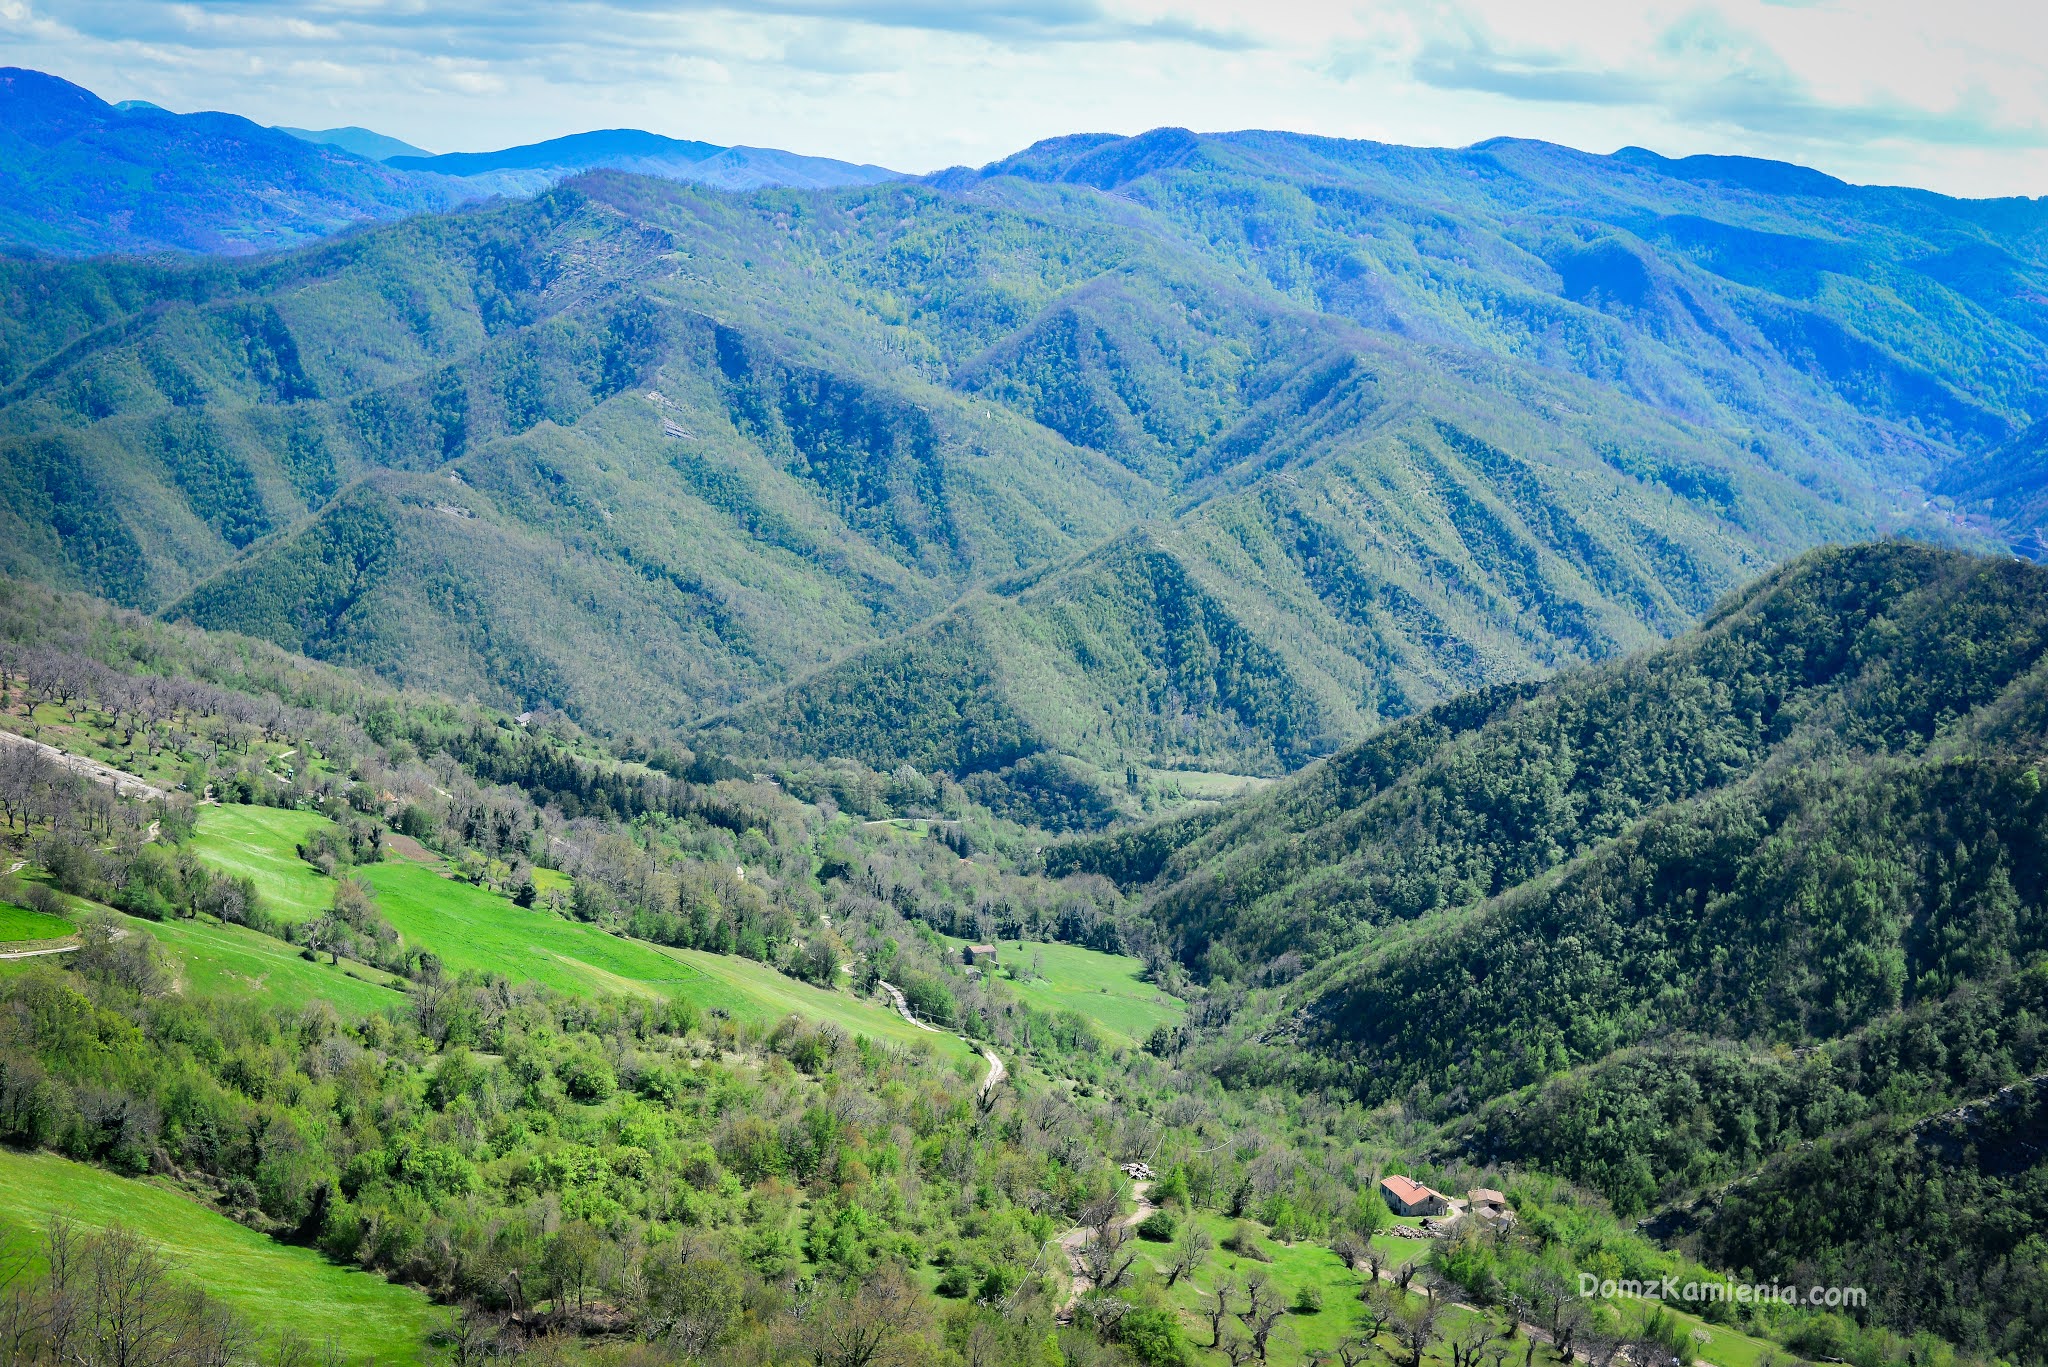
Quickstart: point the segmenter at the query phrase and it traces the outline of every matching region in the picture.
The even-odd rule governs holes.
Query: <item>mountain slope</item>
[[[2005,1221],[1948,1220],[1941,1186],[2009,1203],[2021,1228],[2047,1170],[2037,1150],[1974,1148],[2035,1103],[2006,1090],[2042,1070],[2035,1011],[2048,954],[2048,807],[2037,767],[2048,754],[2048,570],[1896,542],[1812,553],[1717,607],[1701,628],[1660,649],[1539,684],[1473,693],[1397,725],[1264,793],[1210,813],[1048,849],[1049,873],[1103,872],[1142,892],[1144,917],[1232,1003],[1194,1047],[1226,1078],[1335,1088],[1441,1126],[1443,1148],[1486,1162],[1536,1165],[1594,1185],[1628,1213],[1664,1205],[1667,1228],[1719,1263],[1768,1277],[1917,1286],[1913,1246],[1943,1248],[1951,1292],[1898,1294],[1871,1315],[1901,1330],[1931,1329],[1982,1351],[2022,1352],[2039,1276]],[[1983,1104],[1983,1123],[1944,1113]]]
[[[889,169],[763,148],[725,147],[629,129],[588,132],[497,151],[433,155],[421,153],[385,155],[385,163],[404,171],[460,177],[483,192],[506,194],[534,193],[570,176],[597,169],[608,169],[744,192],[773,186],[813,189],[874,184],[901,178]]]
[[[394,172],[349,154],[223,113],[176,115],[151,106],[117,110],[76,85],[37,72],[12,67],[0,69],[0,241],[58,254],[176,251],[240,254],[288,246],[356,224],[453,206],[476,193],[452,181]]]
[[[434,155],[416,146],[370,129],[354,126],[315,130],[278,126],[278,130],[309,142],[337,147],[346,152],[374,161],[385,161],[402,156],[426,157]]]
[[[2039,570],[1898,543],[1810,555],[1717,608],[1700,629],[1663,648],[1543,684],[1477,692],[1385,729],[1278,788],[1226,811],[1072,844],[1051,853],[1056,868],[1095,871],[1150,890],[1152,913],[1182,936],[1190,959],[1220,941],[1241,961],[1261,962],[1288,950],[1319,959],[1367,939],[1369,930],[1492,898],[1564,864],[1663,807],[1727,790],[1776,763],[1821,763],[1830,753],[1920,753],[1958,718],[1989,707],[2024,677],[2048,646],[2048,611]]]
[[[108,267],[18,267],[17,293],[79,302],[23,322],[0,431],[18,527],[14,564],[149,606],[169,605],[240,554],[233,573],[179,609],[353,659],[509,703],[557,702],[618,725],[669,727],[913,626],[976,584],[1038,573],[1044,612],[1071,618],[1077,601],[1112,609],[1101,649],[1150,660],[1127,741],[1090,743],[1082,710],[1125,695],[1136,674],[1079,663],[1055,689],[1051,745],[1103,765],[1184,756],[1177,689],[1230,762],[1284,770],[1383,714],[1413,709],[1466,679],[1521,674],[1674,629],[1762,555],[1797,546],[1812,528],[1860,525],[1785,480],[1745,473],[1727,450],[1566,379],[1404,350],[1204,275],[1137,234],[1074,236],[1062,220],[973,208],[912,187],[866,190],[813,228],[773,199],[743,205],[627,178],[596,179],[528,205],[397,226],[261,268],[134,279]],[[1181,392],[1209,409],[1152,454],[1083,448],[993,400],[1004,363],[991,349],[948,391],[899,350],[947,347],[979,307],[956,292],[989,269],[1057,309],[1078,286],[1098,316],[1148,320],[1166,356],[1215,355],[1215,375]],[[1126,558],[1088,559],[1090,547],[1166,507],[1163,479],[1188,490],[1158,541],[1220,629],[1303,680],[1311,721],[1231,720],[1225,703],[1138,638],[1156,595]],[[388,562],[411,588],[382,587],[360,608],[295,585],[296,542],[357,534],[314,530],[374,505],[409,530]],[[875,252],[920,289],[954,295],[917,333],[874,316]],[[871,215],[955,235],[992,234],[983,259],[945,265],[859,226]],[[565,595],[485,548],[449,559],[434,548],[482,532],[466,512],[583,586]],[[1633,472],[1657,460],[1711,472],[1712,500],[1699,509]],[[1347,554],[1415,586],[1378,629]],[[577,616],[642,623],[639,645],[569,650]],[[598,656],[624,669],[636,650],[648,693],[572,687]],[[1155,414],[1174,392],[1176,360],[1140,377],[1121,365],[1131,404]],[[564,603],[532,646],[517,645],[516,602]],[[383,469],[440,470],[433,481],[387,479],[324,513],[347,483]],[[1531,432],[1499,416],[1534,394],[1559,411]],[[1204,314],[1193,326],[1126,302],[1179,297]],[[1347,508],[1402,508],[1369,542]],[[488,563],[507,597],[501,626],[473,569]],[[1387,649],[1406,655],[1406,684],[1362,663]],[[1492,660],[1444,638],[1518,640]],[[1613,591],[1615,600],[1564,626],[1577,601]],[[1078,639],[1051,619],[1006,631]],[[1436,568],[1409,570],[1415,546],[1435,543]],[[354,613],[356,632],[298,634]],[[1581,526],[1542,504],[1561,500],[1595,519]],[[1246,573],[1244,548],[1256,534],[1265,571]],[[1499,546],[1528,562],[1500,577]]]
[[[1519,144],[1430,153],[1265,134],[1179,137],[1056,145],[938,183],[731,196],[604,171],[524,203],[387,226],[259,265],[8,264],[0,363],[0,479],[7,481],[7,569],[255,630],[508,706],[560,705],[605,728],[682,729],[737,753],[846,753],[993,776],[1028,761],[1093,822],[1144,805],[1140,770],[1191,768],[1274,775],[1453,694],[1607,657],[1670,637],[1747,576],[1810,545],[1894,529],[1978,540],[1915,485],[1976,461],[2043,402],[2024,358],[2042,349],[2030,290],[2041,252],[2034,205],[1989,205]],[[315,573],[364,508],[385,509],[383,577],[370,584]],[[944,640],[956,629],[999,648],[990,668],[960,671]],[[2001,273],[1928,264],[1942,250],[2006,262]],[[902,716],[946,696],[948,736]],[[978,717],[1003,718],[995,747],[972,734]],[[937,691],[875,691],[918,673]]]
[[[896,172],[768,148],[723,147],[630,130],[603,130],[495,152],[435,155],[364,128],[319,130],[265,127],[227,113],[176,114],[144,101],[110,105],[80,87],[38,71],[0,67],[0,244],[57,256],[164,252],[243,255],[296,247],[353,227],[499,196],[525,197],[585,170],[612,168],[739,191],[776,187],[820,188],[874,184],[898,178]]]
[[[945,172],[938,183],[1014,197],[1023,183],[1108,189],[1193,246],[1318,309],[1409,336],[1520,356],[1603,381],[1686,420],[1744,432],[1759,460],[1782,468],[1849,461],[1896,480],[1920,477],[1950,449],[1979,450],[2042,409],[2037,365],[2048,336],[2048,309],[2039,303],[2048,210],[2030,200],[1963,202],[1918,191],[1849,186],[1797,167],[1713,157],[1671,161],[1634,149],[1607,158],[1505,138],[1459,150],[1415,149],[1260,131],[1203,136],[1162,129],[1133,139],[1057,139],[975,172]]]
[[[2017,552],[2037,561],[2048,559],[2048,420],[2043,420],[1998,447],[1949,468],[1930,488],[1937,496],[1952,503],[1961,514],[1997,529]]]

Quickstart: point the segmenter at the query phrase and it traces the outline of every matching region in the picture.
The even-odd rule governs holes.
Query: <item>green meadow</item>
[[[998,943],[998,977],[1025,1002],[1044,1011],[1072,1010],[1088,1018],[1115,1043],[1140,1046],[1157,1026],[1176,1026],[1185,1013],[1185,1004],[1143,979],[1143,961],[1066,944],[1004,941]],[[968,942],[947,937],[947,944],[956,950]],[[1042,975],[1034,973],[1034,963],[1042,967]]]
[[[124,921],[155,937],[177,960],[180,989],[203,996],[243,996],[275,1004],[295,1005],[319,999],[350,1013],[380,1011],[403,1000],[403,989],[391,985],[399,980],[369,965],[307,961],[298,948],[247,928],[209,920],[150,922],[124,917]]]
[[[62,938],[73,933],[74,927],[64,919],[39,913],[5,902],[0,902],[0,944]]]
[[[316,1345],[334,1339],[350,1361],[421,1362],[426,1338],[447,1316],[420,1292],[329,1262],[314,1251],[276,1242],[165,1188],[44,1153],[22,1153],[0,1147],[0,1229],[11,1241],[36,1234],[54,1213],[96,1229],[119,1223],[157,1244],[174,1267],[247,1317],[267,1337],[289,1328]]]
[[[250,877],[272,911],[293,921],[316,917],[332,905],[332,882],[299,858],[295,846],[314,830],[332,824],[314,812],[258,806],[222,805],[202,808],[192,848],[214,867],[233,875]]]
[[[563,918],[542,907],[520,908],[509,899],[416,862],[388,860],[358,871],[373,886],[381,912],[403,936],[435,953],[449,970],[494,973],[571,993],[681,997],[744,1022],[767,1023],[792,1013],[833,1022],[852,1033],[971,1059],[969,1047],[952,1036],[919,1031],[884,1006],[803,983],[750,960],[658,946]],[[181,954],[201,991],[288,991],[372,1009],[395,999],[382,973],[360,965],[310,965],[280,941],[246,932],[247,943],[209,933],[233,927],[210,927],[189,946],[177,938],[191,923],[149,928]],[[291,896],[290,913],[310,916],[332,904],[333,881],[298,859],[295,846],[327,821],[315,813],[226,805],[202,810],[195,847],[210,864],[254,877],[265,897]]]

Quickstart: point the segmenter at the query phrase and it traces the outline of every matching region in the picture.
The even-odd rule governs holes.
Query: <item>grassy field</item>
[[[1189,801],[1220,801],[1256,792],[1275,783],[1275,779],[1216,771],[1180,770],[1145,768],[1142,772],[1147,779]]]
[[[1042,1010],[1072,1010],[1092,1020],[1113,1043],[1140,1045],[1158,1025],[1176,1025],[1185,1013],[1185,1005],[1143,979],[1141,960],[1064,944],[1000,941],[998,978],[1027,1003]],[[948,946],[956,950],[968,942],[947,938]],[[1033,976],[1033,964],[1042,964],[1042,976]]]
[[[382,913],[408,940],[437,954],[451,971],[487,971],[573,993],[679,996],[742,1021],[768,1023],[792,1012],[837,1023],[849,1031],[971,1059],[973,1051],[952,1036],[920,1032],[881,1005],[810,986],[748,960],[655,946],[557,916],[541,907],[520,908],[501,895],[448,877],[421,863],[391,860],[360,870],[373,887]],[[207,862],[259,877],[259,889],[274,897],[273,886],[292,892],[301,906],[323,908],[332,902],[332,882],[297,858],[295,844],[326,821],[317,814],[223,805],[202,810],[196,847]],[[339,1005],[375,1006],[393,1000],[388,989],[340,978],[338,969],[305,963],[291,950],[266,937],[254,936],[246,947],[209,939],[210,958],[195,956],[194,985],[205,991],[264,991],[264,973],[277,974],[276,990],[325,995]],[[374,970],[344,965],[349,971],[382,979]],[[274,959],[257,954],[264,946],[276,946]],[[183,956],[186,948],[163,935]]]
[[[791,1013],[832,1020],[852,1032],[967,1054],[966,1046],[951,1037],[918,1031],[890,1011],[840,992],[826,992],[745,959],[667,948],[610,934],[589,924],[567,920],[539,907],[519,908],[506,898],[415,864],[385,863],[363,870],[387,919],[410,940],[434,950],[452,970],[475,969],[538,982],[566,992],[681,996],[703,1008],[723,1010],[737,1020],[767,1023]]]
[[[5,902],[0,902],[0,944],[62,938],[74,933],[74,927],[62,918],[45,915]]]
[[[190,846],[209,863],[227,873],[251,878],[272,911],[293,921],[309,919],[326,911],[332,904],[333,884],[297,856],[296,845],[315,829],[332,825],[324,817],[312,812],[256,806],[220,805],[201,809],[197,833]]]
[[[0,1225],[14,1238],[35,1233],[54,1212],[96,1229],[118,1222],[158,1244],[175,1267],[199,1281],[269,1335],[289,1327],[316,1344],[335,1339],[351,1362],[370,1356],[379,1362],[423,1361],[424,1339],[446,1316],[422,1294],[328,1262],[314,1251],[277,1243],[164,1188],[43,1153],[26,1154],[0,1148]]]
[[[1688,1332],[1703,1331],[1707,1336],[1705,1341],[1695,1339],[1697,1362],[1715,1367],[1755,1367],[1767,1352],[1782,1361],[1789,1356],[1783,1348],[1725,1326],[1712,1325],[1675,1305],[1662,1307],[1686,1327]],[[1373,1246],[1385,1257],[1388,1267],[1395,1268],[1408,1260],[1421,1266],[1426,1263],[1430,1246],[1428,1242],[1381,1233],[1372,1240]],[[1648,1302],[1623,1302],[1618,1305],[1624,1314],[1643,1315],[1651,1308]],[[1419,1218],[1396,1217],[1395,1224],[1414,1227],[1422,1224]]]
[[[346,962],[338,966],[305,960],[295,947],[246,928],[213,921],[147,922],[124,917],[124,921],[155,937],[177,960],[180,990],[202,996],[244,996],[276,1004],[298,1005],[321,999],[348,1013],[379,1011],[404,1001],[402,990],[386,985],[398,980],[374,967]]]
[[[1219,1273],[1239,1279],[1255,1268],[1264,1270],[1290,1307],[1303,1286],[1314,1286],[1322,1295],[1323,1310],[1315,1313],[1289,1313],[1275,1335],[1272,1358],[1277,1367],[1293,1367],[1316,1354],[1327,1354],[1355,1327],[1357,1299],[1365,1279],[1324,1246],[1306,1242],[1285,1245],[1264,1237],[1266,1230],[1254,1225],[1270,1262],[1255,1261],[1220,1247],[1237,1222],[1206,1213],[1196,1216],[1219,1245],[1206,1267],[1168,1293],[1168,1302],[1180,1312],[1191,1343],[1206,1344],[1209,1330],[1199,1311]],[[1706,1325],[1698,1317],[1673,1309],[1672,1314],[1690,1330],[1703,1329],[1709,1337],[1697,1347],[1697,1361],[1714,1367],[1755,1367],[1766,1351],[1784,1359],[1783,1349],[1724,1327]],[[1383,1234],[1373,1240],[1392,1268],[1411,1260],[1421,1267],[1427,1260],[1430,1243]],[[1446,1308],[1441,1322],[1447,1336],[1476,1312],[1456,1305]],[[1166,1245],[1146,1243],[1141,1247],[1162,1274]],[[1424,1358],[1427,1363],[1449,1363],[1449,1349],[1441,1342]],[[1624,1315],[1642,1316],[1652,1308],[1646,1303],[1626,1303],[1618,1307]],[[1198,1348],[1198,1359],[1222,1364],[1223,1354]],[[1556,1361],[1547,1351],[1539,1354],[1540,1363]],[[1402,1224],[1417,1225],[1419,1220],[1400,1220]]]
[[[901,1019],[892,1008],[842,992],[827,992],[749,960],[694,950],[665,949],[661,952],[672,956],[682,965],[703,974],[708,984],[715,983],[753,1010],[775,1020],[792,1013],[834,1022],[847,1031],[912,1047],[928,1046],[940,1057],[978,1061],[978,1053],[955,1035],[920,1030]]]
[[[268,935],[212,919],[151,921],[61,893],[72,915],[105,914],[157,940],[172,956],[179,990],[205,996],[244,996],[293,1007],[321,999],[350,1012],[380,1010],[404,1000],[396,978],[374,967],[346,962],[338,966],[305,960],[298,949]],[[69,922],[57,921],[65,935],[74,930]],[[14,961],[19,964],[49,963],[45,960]],[[0,912],[0,930],[5,928],[4,912]]]
[[[1208,1342],[1208,1324],[1199,1312],[1220,1274],[1240,1281],[1253,1269],[1264,1271],[1281,1295],[1282,1303],[1292,1306],[1303,1287],[1312,1286],[1321,1293],[1323,1310],[1312,1313],[1288,1313],[1272,1341],[1272,1361],[1279,1367],[1288,1367],[1308,1361],[1312,1354],[1330,1354],[1340,1340],[1355,1330],[1358,1296],[1364,1279],[1325,1246],[1306,1242],[1283,1244],[1261,1237],[1258,1244],[1271,1260],[1263,1263],[1222,1248],[1222,1240],[1231,1234],[1237,1222],[1201,1212],[1194,1217],[1218,1244],[1207,1265],[1167,1293],[1167,1302],[1179,1311],[1191,1344],[1202,1345]],[[1167,1245],[1146,1243],[1140,1247],[1162,1274]],[[1222,1353],[1198,1348],[1197,1357],[1206,1362],[1225,1362]],[[1419,1256],[1424,1245],[1410,1243],[1411,1256]],[[1462,1315],[1447,1317],[1447,1325]]]

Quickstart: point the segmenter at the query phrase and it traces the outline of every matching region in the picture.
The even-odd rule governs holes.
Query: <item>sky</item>
[[[1178,125],[1204,131],[1259,127],[1422,145],[1463,145],[1494,136],[1538,137],[1601,153],[1632,143],[1671,155],[1730,152],[1801,162],[1859,182],[1919,185],[1959,195],[2048,195],[2048,0],[1580,0],[1362,0],[1358,3],[1224,0],[111,0],[0,0],[0,63],[48,70],[112,100],[143,98],[176,110],[225,109],[265,122],[315,128],[359,124],[435,151],[484,150],[600,127],[636,127],[708,142],[778,147],[914,172],[989,162],[1045,136]]]

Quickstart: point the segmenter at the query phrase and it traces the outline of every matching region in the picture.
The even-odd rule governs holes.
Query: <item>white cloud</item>
[[[595,127],[633,125],[705,140],[777,146],[918,170],[996,158],[1039,137],[1084,130],[1270,127],[1425,144],[1461,144],[1500,134],[1546,138],[1601,152],[1631,142],[1674,154],[1718,150],[1799,160],[1853,179],[1916,183],[1960,193],[2048,193],[2048,19],[2015,0],[1816,0],[1647,0],[1533,4],[1526,0],[1361,0],[1347,4],[1230,0],[215,0],[0,0],[5,60],[49,70],[113,98],[144,97],[174,108],[219,107],[298,126],[357,122],[439,150],[494,147]]]

